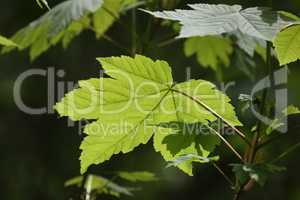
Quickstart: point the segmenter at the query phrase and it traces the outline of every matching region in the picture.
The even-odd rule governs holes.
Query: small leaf
[[[175,160],[169,162],[167,166],[165,167],[169,167],[173,166],[177,167],[182,164],[188,162],[192,162],[207,163],[215,161],[216,161],[220,158],[218,156],[212,157],[206,157],[200,156],[193,154],[184,154],[186,155],[182,155],[178,156]]]
[[[275,130],[285,125],[282,120],[290,115],[297,114],[299,114],[300,112],[299,108],[293,105],[290,105],[283,110],[282,111],[282,115],[280,117],[273,120],[272,121],[270,125],[269,124],[266,130],[266,134],[269,135]]]
[[[45,6],[49,11],[50,9],[50,8],[47,1],[45,0],[36,0],[36,1],[40,8],[43,8]]]
[[[233,172],[235,173],[236,177],[240,184],[244,184],[251,179],[256,181],[260,186],[264,186],[267,180],[271,175],[275,173],[279,173],[285,170],[285,168],[270,164],[231,164],[232,167],[233,165]]]
[[[290,105],[282,111],[285,116],[296,114],[299,114],[300,112],[299,108],[293,105]]]
[[[19,45],[14,42],[13,41],[6,38],[0,35],[0,45],[12,47],[19,47]]]
[[[159,180],[158,179],[153,173],[145,171],[141,171],[131,172],[122,171],[117,174],[122,178],[129,181],[134,182],[147,182]]]
[[[194,54],[196,54],[198,63],[203,66],[206,67],[210,67],[214,70],[215,70],[222,65],[226,67],[229,66],[230,62],[230,55],[232,54],[233,50],[232,45],[230,39],[217,36],[205,36],[201,37],[198,37],[190,38],[185,41],[184,48],[185,55],[189,57],[193,55]]]
[[[277,54],[280,65],[284,65],[295,61],[300,58],[300,25],[293,25],[284,29],[279,33],[277,35],[273,42],[275,47],[275,50]]]
[[[125,195],[132,196],[131,192],[132,188],[124,187],[117,184],[112,181],[105,178],[101,176],[89,174],[87,177],[84,187],[87,193],[89,194],[93,191],[97,191],[97,194],[103,194],[101,193],[107,194],[118,197],[122,194]],[[65,187],[74,186],[81,187],[83,179],[82,175],[68,180],[65,183]]]

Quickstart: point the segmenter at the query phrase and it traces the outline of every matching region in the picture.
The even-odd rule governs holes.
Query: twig
[[[131,21],[132,19],[131,30],[131,53],[133,57],[136,53],[137,47],[137,35],[136,30],[137,32],[136,28],[137,24],[136,23],[136,10],[134,7],[132,10],[132,17]]]
[[[249,157],[247,161],[251,164],[254,160],[257,152],[257,147],[259,140],[261,132],[263,132],[263,124],[261,120],[258,121],[257,130],[252,140],[251,145]],[[272,73],[271,60],[271,43],[269,42],[267,42],[266,56],[267,58],[267,64],[269,75],[273,74]],[[263,94],[260,107],[260,113],[264,113],[266,109],[265,107],[268,94],[269,91],[266,88],[263,92]]]
[[[87,192],[85,186],[88,176],[88,173],[85,173],[83,176],[80,188],[82,195],[84,200],[86,200],[86,194]]]
[[[256,151],[258,151],[262,148],[271,143],[279,139],[283,136],[287,134],[276,134],[276,135],[269,139],[265,141],[258,145],[257,144]]]
[[[208,111],[210,112],[216,117],[220,119],[224,122],[231,128],[243,139],[246,144],[251,145],[249,141],[247,139],[244,133],[243,133],[235,127],[229,122],[217,113],[204,103],[198,100],[198,99],[183,92],[175,89],[172,89],[173,91],[181,94],[191,99],[203,107]]]
[[[230,178],[229,179],[229,175],[228,177],[225,172],[214,162],[212,162],[212,164],[216,169],[224,178],[233,188],[234,184]]]
[[[161,48],[162,47],[166,46],[178,41],[180,39],[176,38],[170,38],[172,39],[168,39],[157,44],[157,46]]]
[[[105,34],[102,35],[103,39],[104,39],[106,40],[118,48],[122,50],[128,54],[130,55],[131,53],[132,52],[118,42],[113,39]]]
[[[241,186],[235,194],[233,200],[239,200],[242,192],[242,188]]]
[[[275,163],[277,162],[286,156],[290,153],[297,149],[299,146],[300,148],[300,142],[296,144],[289,148],[284,152],[282,153],[276,158],[271,161],[271,163]]]
[[[223,136],[214,129],[210,127],[207,127],[216,134],[227,146],[242,162],[243,160],[242,156],[234,149],[234,148]]]

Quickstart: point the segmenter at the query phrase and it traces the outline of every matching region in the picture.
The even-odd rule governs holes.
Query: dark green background
[[[50,66],[65,70],[66,76],[56,81],[75,81],[99,76],[99,66],[96,61],[95,57],[125,54],[103,39],[96,40],[92,32],[86,31],[73,41],[65,51],[59,46],[52,48],[45,54],[33,62],[29,61],[28,51],[14,52],[0,56],[0,200],[66,199],[74,194],[73,190],[63,188],[64,181],[79,174],[79,147],[82,136],[78,135],[78,127],[67,127],[67,119],[58,119],[57,114],[33,115],[28,115],[19,110],[14,102],[13,95],[14,82],[19,75],[26,70],[33,68],[46,69]],[[121,199],[142,199],[149,200],[170,199],[183,200],[188,199],[223,200],[232,198],[232,192],[222,177],[210,166],[196,166],[195,177],[189,177],[175,168],[165,168],[166,164],[158,153],[154,152],[150,141],[149,144],[141,146],[134,151],[125,155],[114,156],[110,161],[90,169],[90,172],[104,175],[109,177],[111,172],[118,170],[147,170],[155,172],[162,180],[156,183],[142,184],[143,190],[136,192],[133,198],[123,197]],[[183,81],[186,67],[191,67],[193,78],[202,78],[216,83],[214,73],[209,69],[202,68],[196,63],[194,58],[185,58],[182,48],[183,40],[160,49],[156,46],[157,42],[170,36],[170,29],[157,27],[157,22],[155,27],[151,29],[151,37],[153,42],[149,43],[143,54],[149,57],[163,59],[169,62],[173,68],[175,80]],[[264,188],[257,188],[245,195],[241,199],[300,200],[300,194],[300,159],[296,151],[281,163],[286,166],[288,170],[271,178]],[[42,14],[46,10],[41,10],[36,4],[34,0],[2,0],[0,8],[0,34],[10,36],[18,30]],[[47,81],[45,77],[35,77],[27,80],[24,84],[22,90],[23,98],[27,105],[38,107],[47,105]],[[230,68],[224,69],[225,81],[235,80],[237,84],[228,91],[237,106],[237,97],[239,93],[249,93],[253,83],[231,64]],[[300,139],[299,134],[299,120],[291,119],[291,128],[287,136],[276,143],[265,153],[272,157]],[[289,102],[300,106],[299,78],[300,74],[300,67],[298,62],[289,66]],[[300,0],[273,0],[273,9],[300,13]],[[123,32],[121,26],[115,25],[109,30],[108,35],[126,45],[130,45],[131,36]],[[270,5],[271,1],[257,0],[228,1],[200,1],[210,3],[240,4],[246,7]],[[222,144],[217,151],[222,154],[221,165],[229,174],[231,169],[226,165],[236,161]],[[138,11],[137,16],[137,34],[142,37],[144,33],[146,20],[151,17]],[[258,65],[256,69],[258,79],[265,70],[261,60],[257,57]],[[121,17],[129,28],[130,26],[130,15]],[[199,1],[182,1],[178,7],[183,7],[187,3],[199,2]],[[52,6],[60,2],[56,0],[47,0]],[[240,115],[241,121],[245,120],[247,116]],[[138,41],[140,47],[147,45]]]

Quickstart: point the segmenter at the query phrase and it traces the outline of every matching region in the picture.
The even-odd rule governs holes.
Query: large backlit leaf
[[[233,5],[233,6],[221,4],[217,5],[213,4],[192,4],[188,6],[193,10],[181,10],[157,12],[146,11],[156,17],[178,21],[182,24],[182,28],[179,37],[183,38],[195,36],[217,35],[225,33],[230,33],[235,31],[239,31],[244,34],[265,40],[271,41],[276,34],[284,27],[290,24],[292,20],[289,18],[285,18],[278,13],[266,8],[255,7],[244,9],[239,5]]]
[[[209,123],[215,121],[219,118],[222,118],[232,125],[241,125],[236,116],[233,108],[230,103],[230,99],[216,88],[212,83],[202,80],[192,80],[177,84],[174,83],[172,78],[171,69],[166,61],[154,61],[143,56],[138,55],[133,58],[123,56],[119,57],[99,58],[105,73],[112,78],[105,78],[93,79],[79,82],[80,88],[74,90],[67,94],[55,107],[61,116],[69,116],[72,120],[89,119],[96,120],[87,125],[84,131],[87,135],[81,145],[82,153],[80,158],[81,162],[81,173],[85,172],[88,167],[92,164],[98,164],[110,159],[115,154],[131,152],[138,145],[147,143],[153,134],[158,134],[164,131],[167,135],[175,133],[170,128],[162,127],[162,123],[176,122],[181,124],[188,123],[201,123],[209,126]]]
[[[300,25],[293,25],[286,28],[279,33],[278,34],[274,40],[275,51],[276,51],[280,65],[284,65],[295,61],[300,58]]]

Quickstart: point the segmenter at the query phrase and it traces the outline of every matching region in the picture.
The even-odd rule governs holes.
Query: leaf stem
[[[137,35],[136,30],[137,32],[136,27],[137,26],[136,19],[136,10],[134,7],[132,10],[132,14],[131,19],[132,17],[131,21],[132,19],[131,30],[131,53],[133,57],[136,53],[137,47]]]
[[[275,163],[277,162],[286,156],[290,153],[297,149],[299,146],[300,148],[300,142],[298,142],[298,143],[289,148],[284,152],[279,155],[279,156],[271,161],[271,163]]]
[[[88,173],[85,173],[83,176],[81,184],[80,189],[82,193],[83,199],[86,200],[86,194],[87,192],[85,186],[86,183],[88,178]]]
[[[104,34],[101,37],[109,42],[121,50],[122,50],[126,53],[130,55],[131,54],[130,50],[129,50],[121,44],[110,37],[108,35]],[[96,33],[98,32],[91,26],[88,26],[87,29],[88,29]]]
[[[121,50],[122,50],[128,54],[130,55],[131,53],[132,52],[118,42],[113,39],[107,35],[105,34],[102,35],[103,39],[104,39],[106,40]]]
[[[227,146],[243,163],[243,159],[242,157],[234,148],[221,134],[214,129],[208,126],[208,128],[216,134]]]
[[[239,200],[241,195],[242,189],[242,188],[241,186],[235,194],[233,200]]]
[[[256,151],[257,151],[266,146],[269,144],[270,144],[275,141],[279,139],[286,134],[276,134],[276,135],[265,141],[258,145],[257,144]]]
[[[230,176],[227,176],[225,172],[216,164],[218,163],[212,162],[212,164],[216,169],[224,178],[233,188],[234,185],[233,181],[228,177]]]
[[[169,45],[178,41],[178,38],[171,37],[173,38],[169,39],[168,39],[157,44],[157,47],[161,47],[159,48]]]
[[[251,143],[250,151],[248,160],[247,161],[247,162],[252,163],[254,162],[257,151],[257,144],[258,146],[260,136],[263,131],[263,124],[261,120],[258,120],[257,129]],[[268,75],[271,75],[272,71],[271,62],[271,43],[269,42],[267,42],[266,56],[267,60],[266,62],[268,70]],[[269,91],[270,90],[266,89],[263,91],[262,98],[260,106],[260,110],[259,108],[261,114],[264,114],[266,110],[266,102],[268,95]]]

